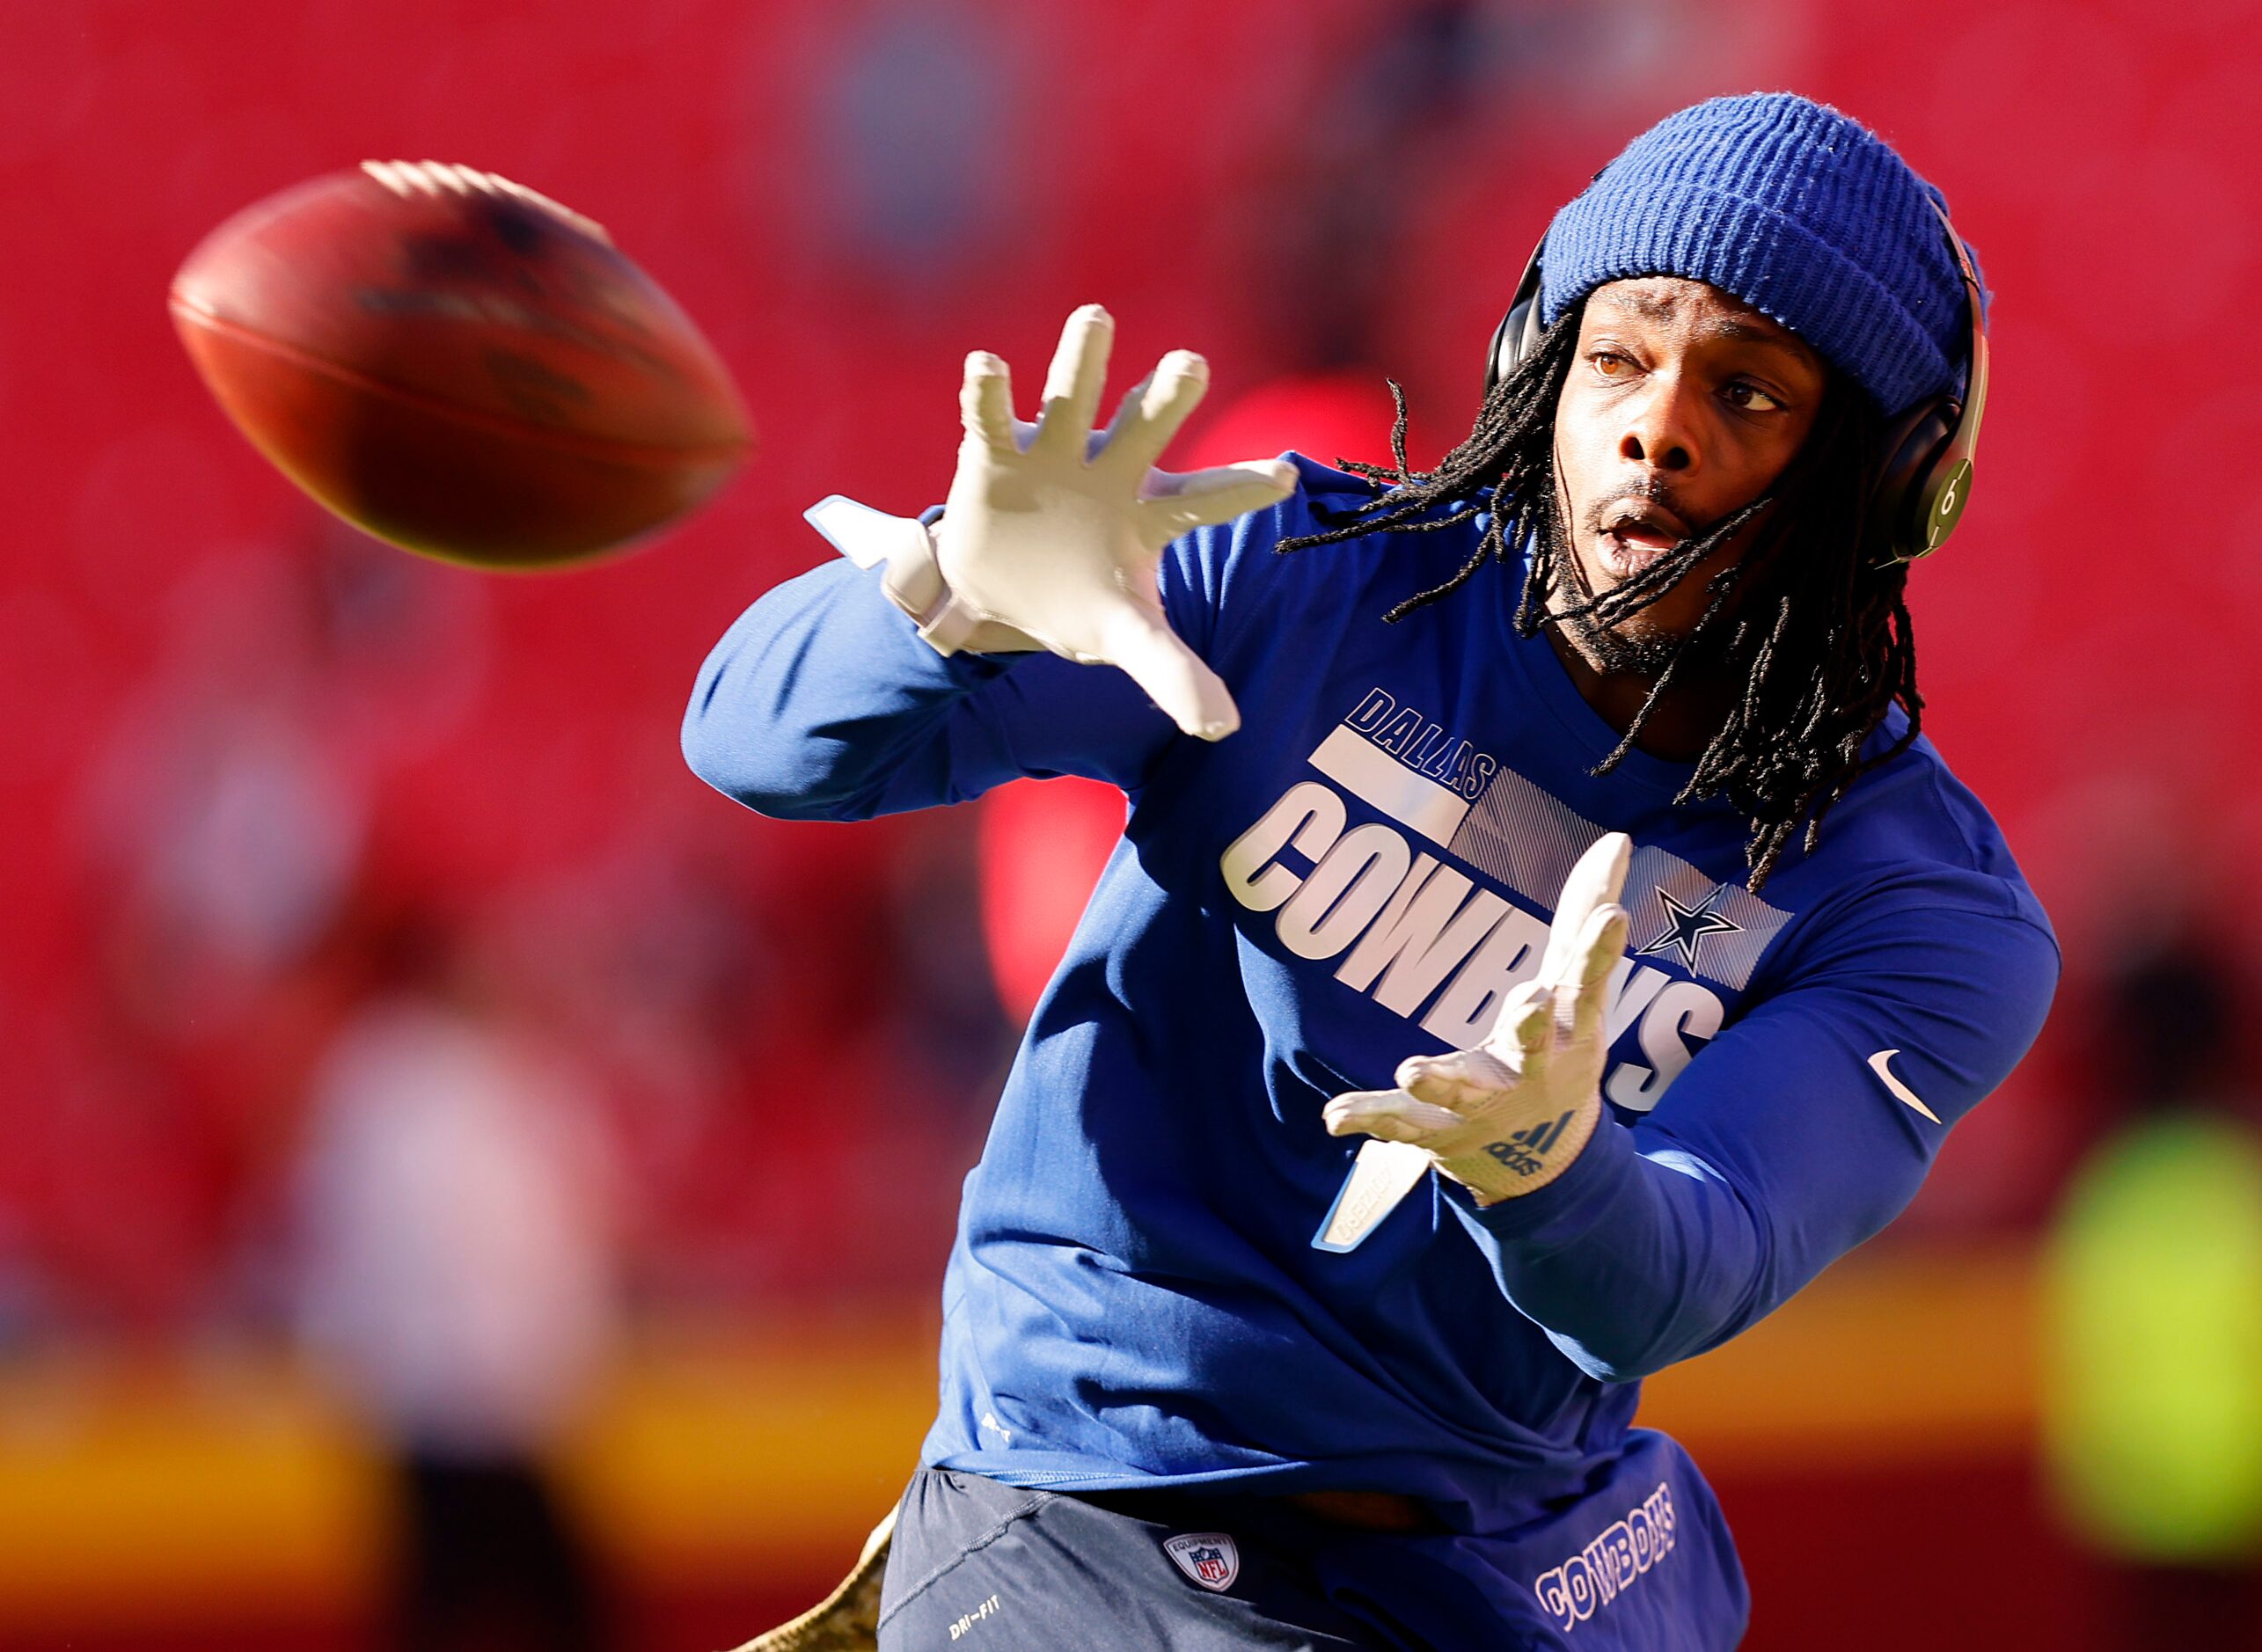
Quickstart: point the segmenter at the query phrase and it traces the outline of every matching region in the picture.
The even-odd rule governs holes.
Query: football
[[[172,320],[201,376],[236,426],[273,463],[319,502],[369,533],[427,555],[489,569],[531,570],[590,559],[641,540],[707,500],[751,452],[750,422],[729,374],[689,316],[589,220],[516,184],[462,165],[375,161],[283,191],[238,213],[207,237],[178,271],[169,295]]]

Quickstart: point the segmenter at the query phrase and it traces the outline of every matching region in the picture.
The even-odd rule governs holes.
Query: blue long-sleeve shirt
[[[1986,813],[1924,742],[1863,778],[1829,815],[1815,853],[1790,852],[1759,896],[1744,886],[1746,820],[1725,802],[1675,803],[1689,770],[1636,751],[1607,777],[1591,771],[1618,738],[1578,695],[1546,640],[1514,632],[1515,581],[1497,567],[1395,625],[1378,615],[1464,563],[1482,523],[1272,554],[1274,543],[1372,493],[1366,484],[1300,458],[1301,487],[1281,505],[1174,544],[1160,573],[1169,619],[1236,695],[1242,730],[1216,745],[1182,737],[1123,674],[1039,655],[936,657],[865,571],[834,561],[766,595],[728,632],[702,669],[683,734],[691,764],[718,788],[768,814],[843,820],[963,800],[1020,775],[1086,774],[1124,788],[1128,823],[1021,1046],[965,1199],[946,1283],[941,1406],[925,1459],[1018,1483],[1091,1488],[1243,1480],[1243,1488],[1376,1488],[1429,1499],[1466,1532],[1504,1531],[1583,1489],[1628,1442],[1638,1377],[1717,1344],[1758,1319],[1907,1204],[1951,1125],[2005,1077],[2040,1027],[2058,971],[2048,924]],[[1387,1086],[1400,1059],[1479,1040],[1507,989],[1534,971],[1563,873],[1596,835],[1630,833],[1632,947],[1614,985],[1605,1122],[1572,1167],[1546,1189],[1482,1210],[1434,1177],[1349,1254],[1311,1244],[1357,1149],[1320,1122],[1332,1094]]]

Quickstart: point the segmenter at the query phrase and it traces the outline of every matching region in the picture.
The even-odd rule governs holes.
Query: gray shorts
[[[1527,1645],[1473,1587],[1424,1552],[1431,1539],[1337,1528],[1274,1499],[1156,1492],[1070,1495],[1008,1486],[977,1475],[925,1468],[913,1480],[902,1502],[881,1603],[880,1652],[1216,1652],[1243,1648],[1458,1652],[1480,1647],[1510,1652]]]

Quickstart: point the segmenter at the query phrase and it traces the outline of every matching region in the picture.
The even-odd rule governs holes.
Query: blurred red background
[[[356,1646],[371,1634],[384,1500],[365,1424],[292,1358],[302,1185],[323,1071],[405,929],[442,932],[590,1095],[604,1145],[612,1350],[560,1454],[632,1644],[721,1645],[819,1590],[911,1462],[931,1384],[926,1341],[952,1210],[1022,1007],[986,985],[978,810],[991,808],[992,930],[1017,982],[1052,945],[1031,918],[1085,874],[1048,805],[1026,799],[852,830],[758,822],[684,770],[674,734],[696,664],[744,603],[827,553],[798,513],[831,491],[910,512],[947,485],[958,360],[977,345],[1034,370],[1069,307],[1106,302],[1126,370],[1182,343],[1215,367],[1191,450],[1382,454],[1393,375],[1409,390],[1416,464],[1451,445],[1474,413],[1482,348],[1546,217],[1637,129],[1704,94],[1788,86],[1849,109],[1944,188],[1994,289],[1995,389],[1964,531],[1911,585],[1934,739],[1998,815],[2067,943],[2061,1013],[2028,1066],[1966,1126],[1905,1221],[1738,1349],[1658,1381],[1650,1414],[1690,1437],[1743,1536],[1759,1602],[1753,1646],[2087,1645],[2106,1574],[2056,1531],[2036,1485],[2030,1239],[2113,1100],[2096,1078],[2094,997],[2117,959],[2167,934],[2200,937],[2240,1005],[2252,1001],[2234,875],[2262,845],[2262,790],[2237,755],[2262,744],[2262,573],[2240,551],[2262,511],[2235,478],[2256,434],[2242,306],[2262,271],[2251,110],[2262,40],[2249,4],[1642,0],[1254,0],[1069,8],[965,0],[529,4],[512,0],[85,0],[0,12],[0,395],[11,547],[0,622],[8,721],[0,815],[0,1643]],[[197,384],[166,324],[169,275],[207,229],[264,193],[362,159],[430,157],[501,172],[594,216],[699,318],[743,385],[762,435],[758,462],[708,512],[639,555],[557,578],[485,578],[377,547],[323,519],[239,442]],[[933,1180],[877,1186],[855,1160],[849,1114],[918,1144]]]

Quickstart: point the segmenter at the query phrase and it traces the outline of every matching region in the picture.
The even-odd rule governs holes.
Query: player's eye
[[[1724,387],[1722,393],[1731,405],[1742,411],[1764,413],[1782,410],[1783,404],[1776,398],[1755,384],[1741,380],[1732,382]]]
[[[1593,352],[1588,358],[1597,376],[1607,381],[1616,382],[1630,376],[1635,369],[1635,364],[1628,358],[1614,352],[1605,350]]]

